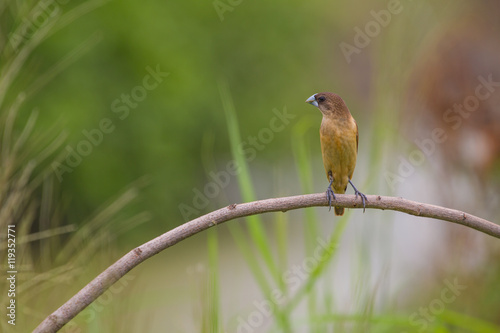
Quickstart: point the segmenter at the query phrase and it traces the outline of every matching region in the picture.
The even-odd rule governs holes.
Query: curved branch
[[[236,218],[263,213],[280,211],[284,212],[295,209],[318,206],[327,206],[328,204],[325,193],[312,194],[277,198],[263,200],[240,204],[233,204],[199,217],[165,233],[154,239],[132,250],[110,266],[58,309],[48,316],[33,332],[56,332],[101,295],[112,285],[132,269],[147,259],[167,248],[189,237],[216,225]],[[398,211],[417,216],[433,218],[460,224],[500,239],[500,225],[460,211],[433,205],[421,203],[400,198],[371,195],[367,195],[366,208]],[[354,196],[337,194],[333,202],[335,206],[347,208],[362,208],[361,199]]]

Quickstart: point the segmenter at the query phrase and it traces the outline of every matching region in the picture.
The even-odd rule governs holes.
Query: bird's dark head
[[[318,93],[313,95],[306,100],[306,102],[318,107],[321,112],[326,116],[331,115],[336,115],[341,116],[339,115],[349,114],[349,110],[341,97],[336,94],[329,92]]]

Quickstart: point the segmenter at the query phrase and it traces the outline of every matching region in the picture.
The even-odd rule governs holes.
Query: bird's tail
[[[344,208],[342,207],[334,207],[334,211],[336,216],[342,216],[344,213]]]

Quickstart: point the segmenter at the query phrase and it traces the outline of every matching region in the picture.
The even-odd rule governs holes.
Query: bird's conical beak
[[[318,104],[315,98],[316,93],[315,95],[314,93],[314,95],[310,96],[305,102],[309,103],[317,107],[318,107]]]

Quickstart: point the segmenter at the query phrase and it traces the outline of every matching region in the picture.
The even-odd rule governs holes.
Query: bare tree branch
[[[104,271],[58,309],[49,316],[36,328],[33,332],[56,332],[96,299],[129,271],[147,259],[167,248],[191,236],[216,225],[236,218],[263,213],[280,211],[284,212],[295,209],[318,206],[327,206],[328,204],[325,193],[303,195],[269,199],[240,204],[234,204],[212,212],[188,222],[134,249],[125,255]],[[500,226],[491,222],[463,212],[438,206],[407,200],[402,198],[368,195],[367,208],[398,211],[417,216],[433,218],[460,224],[500,239]],[[351,195],[343,195],[337,194],[334,206],[349,208],[362,208],[361,199]]]

